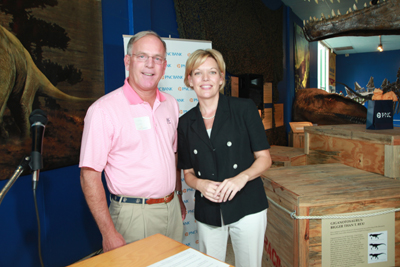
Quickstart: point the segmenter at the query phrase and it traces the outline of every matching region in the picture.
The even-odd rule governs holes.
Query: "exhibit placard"
[[[345,266],[351,266],[358,267],[372,265],[370,266],[384,267],[395,266],[395,215],[393,211],[385,214],[367,217],[356,217],[345,219],[323,219],[321,223],[322,231],[322,266],[340,267]],[[377,210],[368,212],[358,212],[346,214],[341,214],[338,216],[349,216],[374,213],[379,212]]]

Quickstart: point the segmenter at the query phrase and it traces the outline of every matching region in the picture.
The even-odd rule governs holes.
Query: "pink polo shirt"
[[[124,86],[102,97],[90,106],[86,114],[82,139],[79,167],[89,167],[99,172],[104,170],[108,188],[111,193],[118,195],[152,198],[164,197],[174,191],[176,182],[176,175],[175,154],[177,146],[177,128],[179,117],[179,109],[177,101],[171,96],[157,90],[157,96],[152,109],[149,103],[143,101],[125,80]]]

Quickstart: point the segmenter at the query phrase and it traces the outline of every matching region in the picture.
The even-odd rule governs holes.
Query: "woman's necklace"
[[[211,119],[215,117],[215,113],[213,116],[209,117],[201,117],[204,119]]]

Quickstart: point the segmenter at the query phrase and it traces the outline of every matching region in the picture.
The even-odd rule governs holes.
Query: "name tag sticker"
[[[151,127],[150,118],[146,116],[147,117],[143,117],[135,118],[134,119],[136,130],[146,130],[151,129]]]

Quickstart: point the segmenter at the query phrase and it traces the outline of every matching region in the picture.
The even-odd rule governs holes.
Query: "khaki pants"
[[[118,202],[111,199],[111,201],[109,209],[112,219],[117,231],[123,236],[127,244],[147,237],[159,233],[171,238],[179,242],[182,242],[183,234],[183,225],[178,197],[175,195],[173,200],[168,203],[152,204],[138,204]]]

